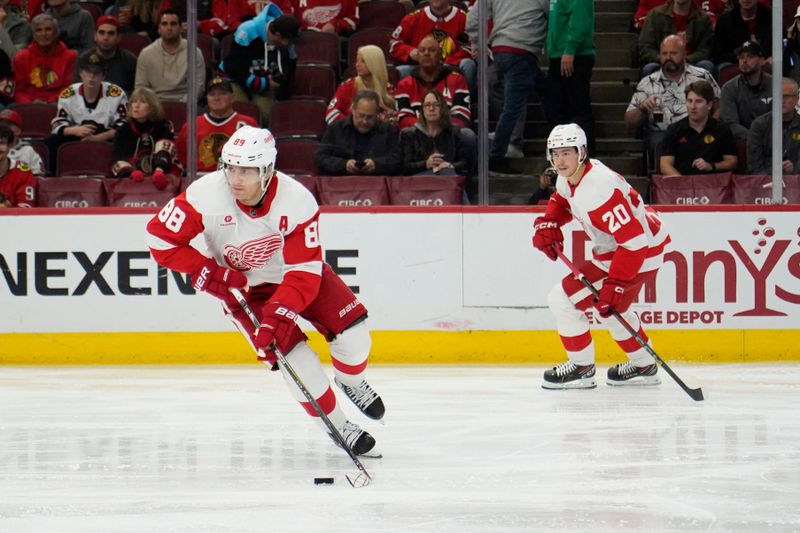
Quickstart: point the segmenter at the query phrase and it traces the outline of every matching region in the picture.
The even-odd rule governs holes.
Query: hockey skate
[[[607,385],[614,386],[641,386],[656,385],[660,384],[660,380],[657,374],[658,369],[656,363],[643,367],[639,367],[628,361],[617,365],[609,369],[607,375]]]
[[[596,388],[595,373],[595,364],[579,366],[571,361],[567,361],[549,370],[545,371],[542,387],[546,389],[583,389]]]
[[[335,376],[334,381],[338,387],[342,389],[347,396],[361,411],[366,416],[374,420],[378,420],[382,419],[385,413],[385,408],[381,398],[370,386],[364,379],[358,386],[352,386],[342,383]]]
[[[348,421],[347,420],[339,430],[346,444],[355,455],[360,456],[379,458],[381,455],[375,448],[376,441],[369,433],[359,427],[359,426]],[[329,435],[336,445],[340,445],[333,437],[329,432]]]

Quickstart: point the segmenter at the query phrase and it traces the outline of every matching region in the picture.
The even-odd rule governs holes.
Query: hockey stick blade
[[[674,372],[669,366],[631,326],[618,312],[612,310],[612,315],[638,343],[641,347],[647,351],[678,385],[695,401],[704,401],[704,396],[701,388],[694,389],[687,386]],[[553,245],[553,249],[561,260],[592,294],[595,298],[599,298],[599,292],[594,286],[564,254],[560,247]]]
[[[313,396],[308,390],[292,366],[286,359],[283,353],[273,344],[271,348],[274,352],[278,360],[295,383],[326,427],[331,437],[337,445],[345,451],[359,471],[355,474],[345,474],[346,479],[353,488],[359,488],[369,485],[372,479],[353,451],[349,447],[341,434]],[[231,293],[248,316],[256,329],[260,328],[260,323],[252,309],[239,289],[235,288],[229,288]]]

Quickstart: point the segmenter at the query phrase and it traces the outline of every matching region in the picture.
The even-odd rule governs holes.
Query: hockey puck
[[[331,485],[335,482],[333,477],[315,477],[314,480],[314,484],[317,485]]]

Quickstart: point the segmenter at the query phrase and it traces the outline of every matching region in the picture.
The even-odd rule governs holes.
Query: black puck
[[[332,477],[315,477],[313,482],[317,485],[330,485],[334,483],[334,478]]]

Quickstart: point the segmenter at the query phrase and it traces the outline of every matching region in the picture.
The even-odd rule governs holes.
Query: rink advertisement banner
[[[320,226],[325,258],[369,308],[370,326],[378,337],[430,340],[435,333],[475,334],[482,332],[513,345],[514,334],[553,337],[555,325],[547,306],[547,293],[568,271],[564,265],[551,261],[531,247],[533,209],[454,209],[424,212],[404,209],[323,212]],[[1,215],[0,278],[0,336],[20,334],[29,342],[32,334],[112,334],[125,336],[126,342],[155,342],[165,332],[191,340],[215,332],[230,332],[232,327],[213,298],[193,291],[187,277],[161,269],[149,256],[144,227],[151,214],[106,214],[96,211],[86,214]],[[654,285],[645,287],[635,308],[648,331],[711,331],[739,342],[750,332],[771,330],[775,339],[795,331],[800,321],[800,210],[776,207],[765,210],[680,210],[676,207],[661,215],[674,241]],[[579,263],[590,257],[590,244],[575,223],[564,228],[567,255]],[[548,341],[547,348],[559,346]]]

